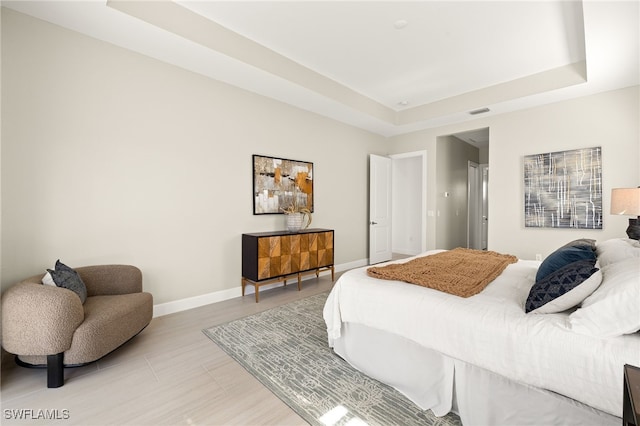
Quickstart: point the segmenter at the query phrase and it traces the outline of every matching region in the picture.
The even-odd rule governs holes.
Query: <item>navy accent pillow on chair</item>
[[[82,303],[86,302],[87,294],[86,286],[76,271],[57,260],[55,266],[55,270],[47,269],[53,280],[56,286],[68,289],[74,291],[79,297]]]

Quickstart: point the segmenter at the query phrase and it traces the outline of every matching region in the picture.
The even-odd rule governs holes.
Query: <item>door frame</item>
[[[490,171],[489,169],[489,165],[485,163],[479,165],[482,190],[481,198],[482,196],[481,209],[482,220],[481,229],[481,245],[483,250],[488,250],[488,205],[489,193],[488,195],[489,175]]]
[[[487,163],[479,164],[472,161],[468,161],[468,173],[467,196],[468,211],[467,212],[467,247],[475,249],[488,250],[488,174],[489,168]]]
[[[480,173],[479,164],[472,161],[468,161],[467,174],[467,248],[478,249],[481,244],[481,221],[482,183]]]

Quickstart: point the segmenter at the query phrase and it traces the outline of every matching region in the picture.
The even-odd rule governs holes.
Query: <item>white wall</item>
[[[72,266],[109,263],[130,263],[142,268],[146,289],[153,293],[156,304],[227,290],[240,295],[241,255],[241,233],[284,229],[283,215],[252,215],[252,153],[314,162],[315,202],[313,226],[335,229],[335,262],[342,265],[367,258],[367,153],[385,153],[386,145],[382,137],[289,106],[6,9],[2,12],[2,288],[53,265],[58,258]]]
[[[489,155],[490,176],[489,191],[489,249],[513,254],[523,258],[534,259],[536,252],[546,256],[560,245],[572,239],[584,237],[601,241],[610,238],[626,237],[627,217],[609,215],[610,195],[611,187],[634,187],[640,185],[640,119],[640,92],[638,86],[627,88],[511,113],[480,118],[466,123],[432,129],[391,138],[391,152],[401,152],[427,149],[429,153],[428,178],[428,210],[435,209],[438,191],[445,190],[436,186],[436,139],[440,136],[489,126],[491,135]],[[603,154],[603,194],[604,226],[602,230],[578,230],[525,228],[523,214],[523,156],[532,154],[589,147],[601,145]],[[436,248],[435,231],[438,225],[435,217],[428,217],[427,239],[429,248]]]
[[[610,215],[610,192],[613,187],[635,187],[640,185],[640,169],[638,161],[640,154],[640,95],[639,86],[631,88],[609,92],[497,117],[491,131],[489,202],[489,247],[508,252],[519,252],[532,259],[536,252],[546,256],[560,244],[574,238],[586,237],[601,241],[609,238],[626,237],[627,217]],[[602,146],[603,212],[604,225],[602,230],[566,230],[531,228],[524,228],[523,156],[531,154],[591,147]]]

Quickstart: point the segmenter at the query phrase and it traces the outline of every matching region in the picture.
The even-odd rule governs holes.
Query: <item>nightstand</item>
[[[640,421],[640,368],[629,365],[624,365],[624,379],[623,412],[623,426],[640,426],[639,419]]]

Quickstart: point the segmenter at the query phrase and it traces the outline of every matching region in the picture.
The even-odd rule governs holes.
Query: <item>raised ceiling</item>
[[[392,109],[398,110],[429,103],[584,60],[584,42],[581,3],[572,2],[284,2],[221,2],[179,1],[182,5],[302,65],[334,80]]]
[[[386,136],[475,119],[480,116],[502,113],[570,98],[640,84],[640,10],[638,1],[585,1],[549,0],[541,1],[290,1],[286,2],[202,1],[162,1],[4,2],[4,6],[275,99]],[[483,108],[491,110],[483,115],[469,115],[470,111]]]

